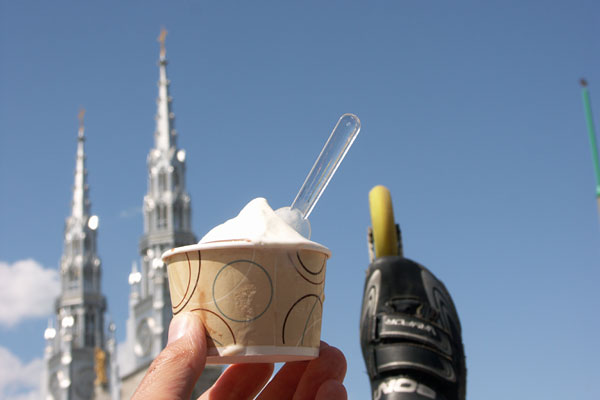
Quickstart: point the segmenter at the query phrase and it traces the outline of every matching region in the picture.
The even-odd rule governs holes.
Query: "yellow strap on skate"
[[[369,193],[369,198],[372,226],[372,232],[374,245],[375,257],[390,256],[398,256],[398,236],[394,217],[390,191],[385,186],[379,185],[373,188]]]

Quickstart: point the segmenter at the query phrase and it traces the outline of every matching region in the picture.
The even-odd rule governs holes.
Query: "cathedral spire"
[[[167,342],[168,327],[172,314],[166,269],[161,259],[161,254],[168,249],[194,243],[197,241],[191,229],[191,200],[186,188],[186,154],[184,150],[177,148],[174,126],[174,116],[171,110],[171,99],[169,95],[169,83],[166,73],[166,52],[164,44],[167,32],[163,29],[158,39],[160,44],[159,75],[155,138],[155,145],[149,152],[147,159],[148,173],[148,189],[143,202],[144,226],[144,233],[140,240],[139,248],[141,257],[141,265],[134,265],[129,276],[130,292],[129,303],[130,315],[128,319],[127,338],[131,351],[123,354],[123,373],[127,374],[147,366],[158,354]]]
[[[78,140],[75,176],[73,191],[72,216],[76,218],[82,218],[85,216],[89,215],[89,206],[90,204],[87,183],[87,172],[85,168],[85,153],[84,144],[85,140],[84,131],[84,120],[85,110],[81,109],[78,116],[79,120]]]
[[[50,398],[56,399],[93,398],[94,390],[94,349],[98,348],[105,352],[104,325],[104,313],[106,309],[106,300],[101,290],[101,261],[97,254],[97,232],[99,221],[98,217],[90,214],[91,209],[86,175],[85,158],[84,109],[79,114],[79,126],[77,138],[77,151],[71,215],[66,218],[64,236],[64,248],[60,263],[61,291],[55,303],[56,329],[50,324],[44,333],[46,343],[44,384],[42,390]]]
[[[167,151],[172,147],[176,146],[175,140],[176,134],[174,127],[174,115],[171,109],[171,104],[172,100],[169,94],[169,88],[170,82],[167,77],[166,68],[167,63],[166,54],[165,41],[167,33],[166,29],[162,28],[161,32],[158,38],[160,45],[159,70],[159,83],[158,81],[159,92],[157,102],[155,141],[155,148],[161,151]]]

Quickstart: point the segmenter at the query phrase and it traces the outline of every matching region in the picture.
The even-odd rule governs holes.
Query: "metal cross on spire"
[[[81,108],[78,114],[79,124],[79,137],[82,138],[83,138],[84,132],[84,118],[85,112],[86,112],[84,108]]]
[[[165,42],[166,36],[168,32],[167,31],[163,26],[161,30],[160,34],[158,38],[158,42],[160,43],[160,58],[163,59],[165,58],[166,54]]]

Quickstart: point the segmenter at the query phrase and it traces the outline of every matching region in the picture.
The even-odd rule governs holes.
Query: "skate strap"
[[[438,376],[438,377],[450,382],[456,382],[456,376],[450,361],[442,357],[437,353],[426,348],[408,343],[381,344],[375,348],[374,360],[377,371],[380,374],[387,372],[401,372],[401,370],[417,370]]]
[[[404,341],[409,341],[431,347],[448,357],[452,357],[452,350],[448,334],[440,327],[418,318],[406,314],[392,313],[377,314],[377,322],[372,340],[388,342],[391,340],[398,339]]]

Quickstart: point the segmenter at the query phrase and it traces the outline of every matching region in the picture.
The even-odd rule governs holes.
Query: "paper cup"
[[[312,248],[254,246],[232,247],[220,245],[216,247],[201,245],[186,246],[166,252],[162,257],[167,265],[173,313],[194,312],[201,316],[207,331],[208,347],[207,363],[214,364],[299,361],[315,358],[319,353],[321,323],[323,307],[326,264],[329,253]]]

